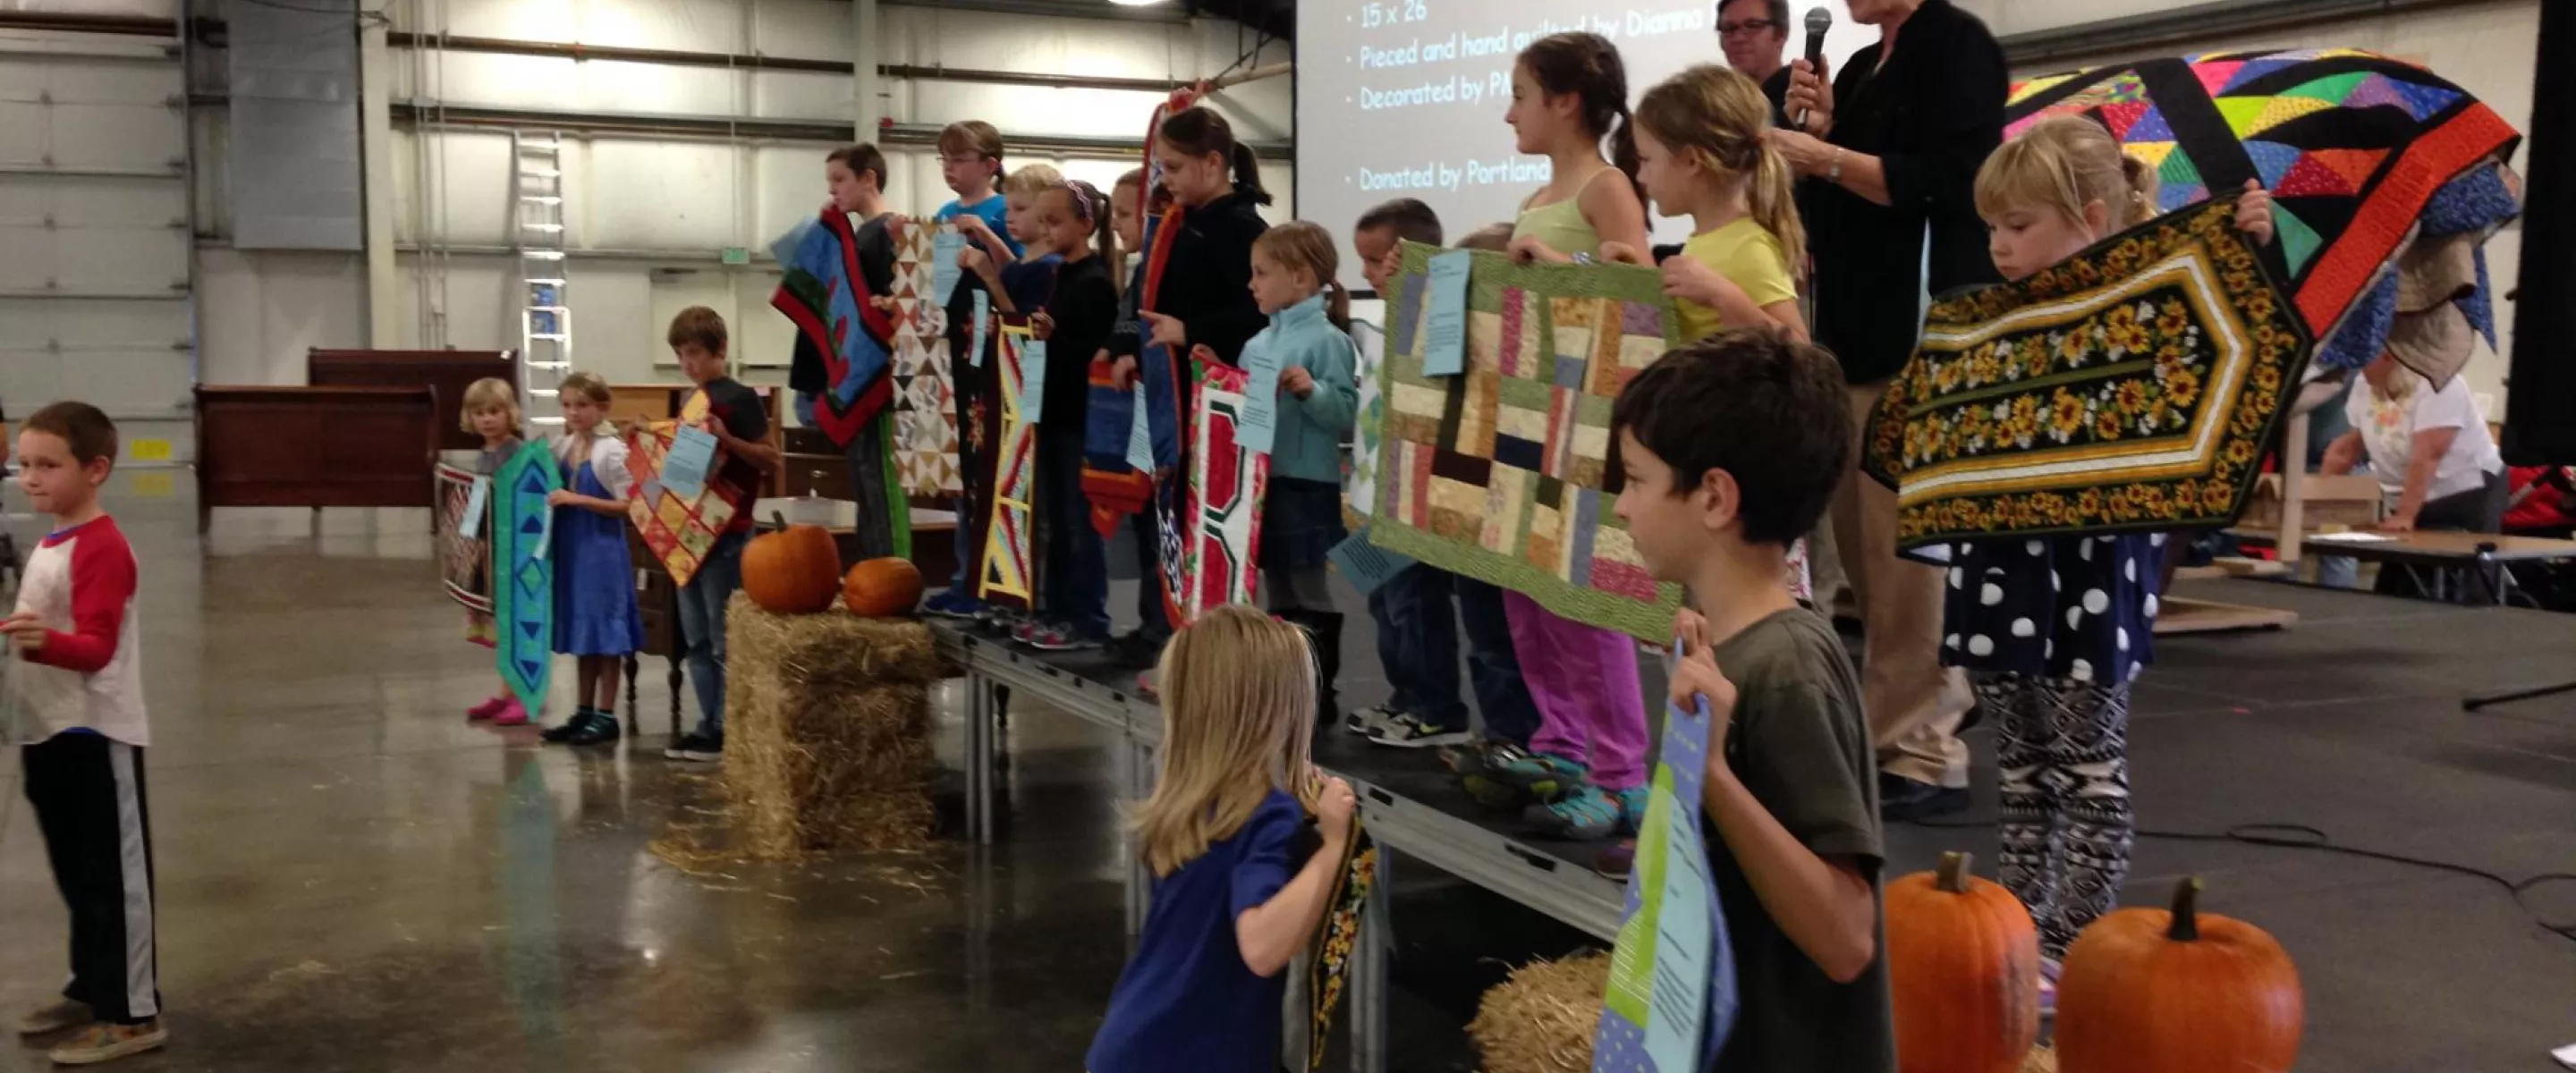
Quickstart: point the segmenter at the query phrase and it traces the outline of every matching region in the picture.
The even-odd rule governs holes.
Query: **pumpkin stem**
[[[781,511],[772,511],[772,518],[773,522],[779,530],[783,531],[789,527]]]
[[[2199,937],[2196,915],[2196,901],[2204,883],[2197,877],[2192,875],[2179,882],[2172,902],[2171,923],[2166,936],[2170,939],[2181,942],[2196,941]]]
[[[1972,854],[1961,851],[1943,852],[1936,867],[1935,878],[1935,888],[1945,893],[1958,894],[1967,893]]]

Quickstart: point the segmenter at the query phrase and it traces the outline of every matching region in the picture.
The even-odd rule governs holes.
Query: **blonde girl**
[[[476,472],[489,481],[521,448],[521,417],[512,384],[497,378],[484,378],[470,384],[463,397],[460,422],[463,430],[480,436],[484,443],[477,456]],[[505,685],[496,695],[466,710],[470,721],[490,720],[501,726],[525,725],[529,715]],[[469,612],[468,639],[489,648],[497,645],[497,633],[490,613]],[[481,523],[488,529],[488,518]]]
[[[1159,671],[1164,719],[1157,786],[1134,819],[1139,855],[1154,877],[1148,917],[1086,1058],[1087,1073],[1158,1073],[1169,1070],[1266,1071],[1274,1069],[1280,1045],[1285,966],[1318,929],[1351,826],[1356,800],[1347,784],[1314,771],[1309,755],[1315,712],[1311,649],[1302,631],[1241,605],[1222,605],[1176,633],[1161,655]],[[1299,843],[1311,807],[1323,838],[1321,847],[1301,857]]]
[[[1724,327],[1778,326],[1800,340],[1806,337],[1790,266],[1803,256],[1804,234],[1792,197],[1792,178],[1783,157],[1765,141],[1770,106],[1757,85],[1742,73],[1714,65],[1697,65],[1649,89],[1636,108],[1639,180],[1659,214],[1691,217],[1694,230],[1677,255],[1662,261],[1666,292],[1677,301],[1685,340],[1698,340]],[[1604,258],[1644,264],[1641,250],[1605,243]]]
[[[2053,1011],[2056,965],[2079,930],[2113,907],[2128,866],[2133,831],[2124,742],[2131,687],[2148,660],[2164,536],[2131,533],[1953,544],[1945,594],[1943,662],[1965,669],[1998,734],[2000,798],[1999,878],[2028,907],[2040,933],[2043,957],[2042,1008]],[[1987,159],[1973,182],[1976,208],[1991,228],[1990,255],[2003,277],[2019,281],[2151,216],[2155,187],[2151,168],[2123,153],[2102,127],[2078,116],[2037,121]],[[2251,186],[2238,206],[2237,225],[2263,242],[2271,235],[2267,196]]]
[[[1328,718],[1338,721],[1336,690],[1344,615],[1335,610],[1327,583],[1326,556],[1347,534],[1341,519],[1341,443],[1353,427],[1357,411],[1356,348],[1348,334],[1348,295],[1338,282],[1336,242],[1319,225],[1297,220],[1266,231],[1252,244],[1250,294],[1270,323],[1244,346],[1245,365],[1269,358],[1280,368],[1275,384],[1250,384],[1246,390],[1276,390],[1277,411],[1258,560],[1270,611],[1311,631],[1320,654],[1320,699]]]
[[[576,713],[567,721],[540,734],[544,741],[589,746],[616,741],[621,729],[613,712],[622,659],[642,647],[643,639],[626,536],[627,495],[633,484],[624,444],[605,419],[613,397],[605,381],[592,373],[576,371],[561,380],[559,397],[567,430],[553,445],[565,486],[549,494],[548,504],[556,510],[551,549],[555,594],[553,651],[576,656]]]

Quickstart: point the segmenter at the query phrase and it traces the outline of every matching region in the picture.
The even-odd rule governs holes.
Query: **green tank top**
[[[1581,187],[1576,195],[1551,204],[1526,209],[1517,216],[1512,235],[1513,239],[1534,238],[1562,253],[1598,256],[1601,241],[1598,232],[1583,216],[1579,206]],[[1604,168],[1586,181],[1586,187],[1604,173],[1616,173],[1616,168]]]

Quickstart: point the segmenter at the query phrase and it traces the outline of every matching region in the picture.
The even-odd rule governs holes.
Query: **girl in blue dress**
[[[564,473],[564,487],[549,494],[549,506],[556,507],[550,552],[554,573],[554,652],[577,657],[576,712],[569,720],[540,734],[544,741],[580,745],[614,742],[621,733],[614,706],[622,660],[642,646],[642,627],[633,589],[633,570],[627,536],[627,496],[632,484],[624,444],[604,422],[612,393],[596,374],[575,371],[561,380],[559,400],[568,430],[553,446]]]
[[[2004,536],[1952,544],[1945,596],[1943,663],[1967,670],[1983,710],[1997,725],[2000,795],[1999,878],[2031,911],[2042,947],[2042,1008],[2053,1012],[2056,966],[2079,931],[2116,905],[2134,837],[2125,748],[2131,685],[2149,660],[2165,535],[2076,533],[2037,538]],[[2040,120],[1997,150],[1981,168],[1973,184],[1976,207],[1991,229],[1990,254],[2005,279],[2021,280],[2147,218],[2155,201],[2154,173],[2090,120],[2071,116]],[[2236,225],[2261,243],[2270,238],[2269,199],[2258,187],[2240,197]]]

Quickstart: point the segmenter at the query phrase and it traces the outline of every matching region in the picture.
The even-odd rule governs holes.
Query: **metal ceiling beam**
[[[847,144],[856,133],[844,122],[769,118],[587,112],[460,105],[404,100],[390,103],[393,121],[415,126],[432,122],[454,127],[527,128],[557,129],[576,133],[619,134],[730,141],[765,140]],[[1003,137],[1015,152],[1122,159],[1138,155],[1142,147],[1134,137],[1065,135],[1005,131]],[[934,148],[940,128],[937,124],[889,124],[878,131],[877,144],[890,148]],[[1261,158],[1282,161],[1292,159],[1292,147],[1286,142],[1249,142]],[[192,99],[201,104],[223,104],[223,95],[201,94]]]
[[[1148,6],[1122,6],[1105,2],[1075,3],[1064,0],[880,0],[881,5],[926,8],[944,11],[962,11],[1029,16],[1098,19],[1175,24],[1186,24],[1193,14],[1188,5],[1178,2]]]
[[[390,47],[601,61],[845,75],[856,74],[853,62],[731,53],[619,47],[501,38],[393,32],[386,35]],[[905,64],[880,64],[878,70],[885,77],[1041,87],[1167,92],[1181,83],[1168,79],[1078,75]]]
[[[1998,39],[2010,67],[2025,70],[2042,67],[2069,67],[2106,56],[2152,54],[2161,47],[2182,51],[2203,42],[2372,17],[2409,13],[2479,3],[2485,0],[2219,0],[2180,8],[2005,35]]]
[[[137,16],[13,10],[0,12],[0,29],[41,30],[171,38],[178,37],[177,20]]]

